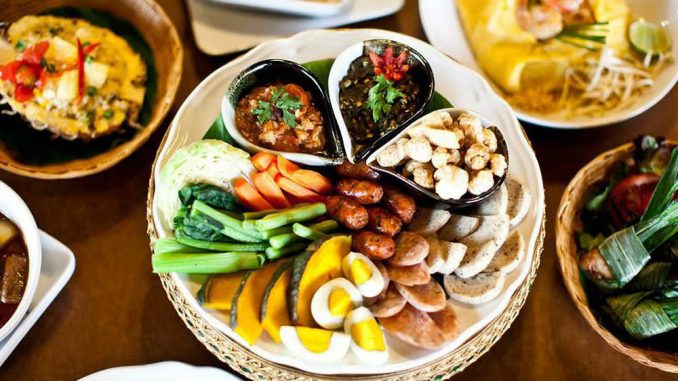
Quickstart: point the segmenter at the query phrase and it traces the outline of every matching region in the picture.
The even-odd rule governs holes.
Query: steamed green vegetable
[[[287,256],[294,254],[300,253],[304,251],[309,244],[303,243],[298,243],[290,245],[280,248],[276,248],[270,247],[265,250],[266,258],[270,261]]]
[[[235,198],[231,193],[213,185],[205,184],[194,184],[183,187],[179,192],[179,197],[182,205],[187,206],[191,205],[193,201],[198,200],[214,208],[230,211],[235,211],[239,209]]]
[[[188,185],[195,184],[210,184],[229,192],[231,191],[231,182],[236,178],[253,173],[255,169],[249,159],[249,154],[222,141],[216,140],[202,140],[178,149],[161,168],[156,185],[157,189],[155,201],[164,223],[170,226],[181,205],[178,195],[181,189]]]
[[[152,265],[154,273],[167,273],[171,272],[203,274],[230,273],[245,270],[250,270],[260,268],[266,259],[263,255],[252,252],[225,252],[227,253],[190,254],[178,253],[156,254],[152,256]]]
[[[324,203],[319,202],[312,204],[294,207],[276,213],[270,214],[260,219],[255,221],[256,230],[263,231],[274,229],[289,224],[309,220],[325,214],[327,209]]]
[[[290,232],[283,234],[276,235],[269,238],[269,242],[272,248],[279,248],[283,247],[292,243],[301,242],[304,238],[300,235],[296,234],[290,230]],[[309,225],[308,227],[314,231],[324,233],[328,233],[338,229],[339,225],[335,220],[326,220],[324,221]]]

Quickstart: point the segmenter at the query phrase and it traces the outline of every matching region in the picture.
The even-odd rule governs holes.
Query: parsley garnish
[[[372,117],[375,122],[379,121],[383,117],[390,113],[391,108],[397,99],[404,97],[406,95],[393,86],[393,82],[387,80],[384,75],[375,76],[376,84],[368,91],[368,99],[365,106],[372,111]]]
[[[264,123],[272,119],[274,114],[272,108],[280,111],[282,115],[282,119],[283,123],[292,128],[296,127],[297,123],[294,111],[301,109],[303,104],[298,97],[291,96],[285,89],[284,87],[279,87],[272,91],[272,97],[270,102],[259,100],[256,108],[252,109],[252,114],[256,115],[259,123]]]
[[[16,44],[15,43],[15,48],[18,52],[22,52],[25,50],[26,46],[26,42],[23,40],[18,40]]]

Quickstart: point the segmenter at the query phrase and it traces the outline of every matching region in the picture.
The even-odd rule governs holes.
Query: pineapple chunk
[[[84,67],[85,77],[85,82],[87,86],[92,86],[97,88],[101,88],[104,84],[108,76],[109,69],[108,65],[96,62],[89,63],[85,63]]]
[[[57,98],[65,101],[69,101],[75,99],[78,95],[78,70],[70,70],[63,73],[60,78],[57,89]]]
[[[145,87],[137,87],[130,84],[124,84],[121,89],[120,94],[121,98],[140,105],[143,104],[145,91]]]
[[[45,58],[49,61],[55,61],[65,63],[69,63],[77,61],[78,55],[78,51],[76,46],[61,38],[57,36],[50,40],[50,45],[45,54]]]

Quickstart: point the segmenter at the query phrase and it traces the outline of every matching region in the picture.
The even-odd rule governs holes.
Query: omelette
[[[598,55],[601,48],[609,48],[617,57],[629,56],[629,45],[627,41],[627,30],[631,12],[624,0],[456,0],[459,14],[472,49],[480,66],[491,79],[508,95],[509,101],[529,97],[534,109],[554,107],[558,102],[558,90],[562,89],[566,70],[574,64]],[[569,29],[586,25],[595,32],[604,32],[604,46],[596,46],[587,40],[566,39]]]
[[[88,140],[110,134],[125,125],[140,127],[137,120],[144,101],[147,68],[143,59],[124,39],[107,29],[93,25],[85,20],[50,16],[25,16],[10,25],[5,32],[5,40],[0,48],[0,93],[13,110],[25,117],[37,129],[48,129],[56,135],[69,140],[78,139]]]

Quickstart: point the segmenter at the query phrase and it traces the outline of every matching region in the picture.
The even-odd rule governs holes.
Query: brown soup
[[[0,327],[4,326],[14,313],[23,296],[28,278],[28,252],[22,235],[18,227],[3,215],[0,213]]]

